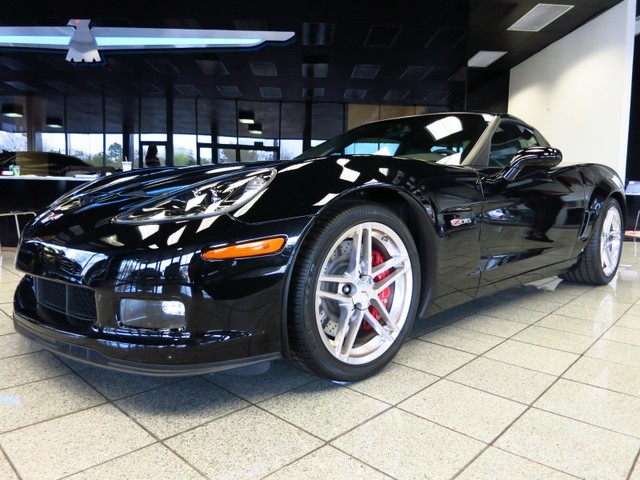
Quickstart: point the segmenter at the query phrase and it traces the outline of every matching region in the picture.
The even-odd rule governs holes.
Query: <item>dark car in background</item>
[[[11,171],[13,166],[19,166],[21,175],[52,176],[68,177],[67,176],[100,174],[116,171],[111,167],[95,167],[74,156],[51,152],[29,151],[22,151],[20,152],[4,152],[0,153],[0,170],[5,171]]]
[[[14,322],[17,331],[57,353],[110,368],[149,374],[194,374],[284,357],[319,375],[342,381],[362,380],[383,368],[402,346],[415,319],[514,285],[556,275],[573,282],[604,284],[614,279],[620,259],[626,207],[622,181],[612,169],[598,164],[560,165],[562,156],[536,129],[509,115],[458,112],[431,114],[386,120],[358,127],[287,161],[139,170],[101,178],[60,198],[26,227],[16,258],[16,267],[26,273],[14,295]]]

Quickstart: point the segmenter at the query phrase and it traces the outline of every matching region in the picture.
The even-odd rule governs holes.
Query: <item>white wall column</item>
[[[625,0],[617,5],[512,69],[510,75],[509,102],[509,112],[538,128],[551,144],[562,150],[566,164],[587,163],[602,163],[614,168],[624,179],[625,175],[633,62],[635,12],[636,0]]]

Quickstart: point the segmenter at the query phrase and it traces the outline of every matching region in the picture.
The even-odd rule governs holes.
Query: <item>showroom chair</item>
[[[8,211],[0,211],[0,217],[14,216],[14,219],[16,228],[17,238],[19,240],[21,232],[18,217],[22,215],[31,215],[35,217],[37,213],[31,210],[10,210]],[[2,248],[1,239],[0,240],[0,253],[2,252]]]

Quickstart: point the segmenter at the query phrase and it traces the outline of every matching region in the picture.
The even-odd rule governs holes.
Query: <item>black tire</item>
[[[356,381],[369,377],[385,366],[396,354],[411,328],[416,314],[420,288],[420,263],[413,237],[401,219],[388,208],[375,204],[342,204],[319,218],[303,244],[294,268],[289,298],[288,328],[291,358],[296,363],[311,372],[338,381]]]
[[[609,283],[616,274],[621,255],[623,240],[623,218],[620,206],[617,200],[609,197],[605,202],[599,215],[587,245],[574,266],[560,277],[566,280],[578,283],[594,285],[603,285]]]

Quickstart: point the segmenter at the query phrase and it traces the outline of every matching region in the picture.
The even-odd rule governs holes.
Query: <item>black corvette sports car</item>
[[[284,357],[315,373],[337,380],[351,381],[369,377],[391,360],[408,334],[414,319],[514,284],[559,274],[569,281],[604,285],[615,276],[621,253],[625,206],[622,182],[611,168],[593,164],[560,166],[561,156],[536,130],[512,116],[476,113],[439,113],[387,120],[358,127],[307,151],[293,161],[137,170],[96,180],[64,195],[25,228],[15,263],[26,274],[15,292],[15,329],[57,353],[112,368],[148,374],[196,374]]]

